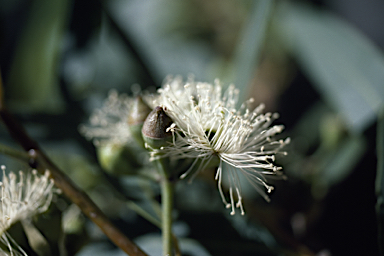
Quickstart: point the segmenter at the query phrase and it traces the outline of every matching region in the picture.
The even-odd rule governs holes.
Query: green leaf
[[[381,255],[384,255],[384,111],[382,111],[381,115],[378,121],[377,132],[377,157],[378,161],[377,164],[376,187],[376,193],[377,197],[376,210],[378,222],[378,228],[379,248],[381,252]]]
[[[61,110],[62,104],[57,76],[57,62],[62,41],[70,0],[55,0],[51,1],[33,1],[31,10],[16,50],[11,69],[8,88],[12,106],[22,111],[37,111],[52,112]]]
[[[281,33],[288,43],[293,54],[297,59],[299,63],[328,103],[340,113],[346,122],[350,131],[357,133],[364,131],[374,120],[377,112],[383,104],[384,86],[384,54],[364,36],[350,25],[336,16],[330,13],[299,5],[280,5],[280,19]]]
[[[322,159],[322,163],[320,163],[320,167],[322,170],[321,174],[318,178],[317,182],[324,182],[328,187],[333,185],[343,180],[353,171],[353,167],[357,164],[365,152],[366,148],[366,142],[364,138],[359,136],[350,136],[343,141],[338,147],[336,151],[330,151],[328,155]]]
[[[273,8],[274,1],[270,0],[260,0],[254,2],[249,19],[237,45],[235,53],[234,71],[235,79],[235,84],[240,91],[239,100],[240,103],[247,99],[248,91],[249,93],[248,87],[253,75],[256,71],[262,46],[265,38],[265,33]]]
[[[21,222],[28,240],[29,244],[36,254],[40,256],[51,255],[52,255],[51,250],[47,241],[40,231],[36,228],[34,224],[29,220],[23,220]]]
[[[161,236],[157,234],[148,234],[139,237],[135,239],[135,242],[149,254],[147,255],[161,255],[160,253],[162,249]],[[179,238],[179,244],[182,251],[182,255],[201,256],[209,256],[211,255],[200,243],[195,240],[186,238]]]

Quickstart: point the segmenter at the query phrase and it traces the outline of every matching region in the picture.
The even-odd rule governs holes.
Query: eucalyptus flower
[[[130,142],[132,138],[129,128],[128,120],[132,99],[124,94],[120,94],[120,96],[116,90],[111,90],[107,98],[104,102],[102,107],[94,110],[89,119],[90,124],[80,126],[80,131],[87,139],[92,140],[95,145],[99,145],[101,143],[113,143],[124,144]]]
[[[185,82],[179,77],[174,78],[169,77],[164,84],[158,91],[159,95],[153,97],[153,106],[161,106],[174,122],[166,129],[173,133],[173,142],[152,152],[152,160],[160,157],[185,158],[194,159],[192,165],[180,178],[184,178],[194,171],[198,172],[204,169],[211,163],[218,161],[215,178],[218,182],[218,189],[222,200],[226,207],[231,209],[231,215],[235,214],[235,208],[239,208],[241,213],[244,214],[239,175],[243,175],[264,198],[269,201],[268,193],[272,191],[274,187],[267,183],[267,176],[284,178],[281,167],[274,164],[276,153],[287,154],[281,150],[291,139],[279,140],[274,139],[275,135],[283,131],[284,125],[272,125],[273,121],[279,117],[277,113],[263,113],[264,105],[260,105],[253,109],[249,109],[253,99],[248,100],[237,109],[239,91],[232,84],[224,91],[218,79],[213,84],[201,82],[195,82],[192,78]],[[222,186],[223,178],[227,178],[229,182],[229,201],[225,195]]]
[[[115,90],[111,90],[107,98],[103,103],[102,107],[94,110],[89,119],[89,124],[84,124],[79,127],[79,131],[89,140],[93,141],[101,167],[108,172],[116,175],[125,174],[133,174],[137,173],[138,167],[145,163],[148,158],[137,155],[140,151],[140,147],[144,148],[144,143],[142,138],[141,131],[144,122],[147,116],[152,110],[139,95],[133,98],[125,94],[120,94]]]
[[[6,175],[4,165],[1,166],[3,174],[2,181],[0,182],[1,192],[0,217],[0,241],[7,245],[10,255],[26,255],[25,253],[9,235],[6,231],[14,224],[19,221],[29,220],[30,218],[47,210],[52,200],[53,194],[56,190],[53,189],[54,184],[53,180],[49,178],[49,171],[46,171],[44,175],[39,175],[35,169],[25,175],[21,170],[18,177],[13,171]],[[21,252],[13,251],[12,244],[16,246]],[[0,250],[0,255],[9,255],[5,252]]]

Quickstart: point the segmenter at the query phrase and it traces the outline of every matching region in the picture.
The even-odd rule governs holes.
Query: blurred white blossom
[[[27,174],[24,174],[21,170],[18,177],[14,172],[11,172],[6,176],[4,164],[1,167],[3,174],[2,181],[0,182],[1,192],[0,219],[0,241],[6,245],[9,251],[10,255],[27,255],[9,235],[6,231],[14,224],[19,221],[28,220],[35,215],[46,211],[50,205],[54,192],[58,190],[53,189],[54,184],[53,180],[49,178],[49,171],[46,171],[44,175],[39,175],[36,170],[33,170]],[[0,255],[9,255],[4,251],[0,250]],[[16,246],[16,250],[12,249]]]
[[[96,144],[107,142],[112,143],[124,144],[128,142],[132,139],[128,123],[128,117],[132,99],[125,94],[120,94],[120,96],[116,90],[110,90],[108,97],[104,102],[103,105],[100,109],[95,109],[91,115],[89,124],[80,126],[79,130],[87,139],[92,140]]]

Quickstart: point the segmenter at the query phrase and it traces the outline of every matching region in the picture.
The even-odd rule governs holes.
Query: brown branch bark
[[[56,186],[74,203],[81,209],[83,213],[97,225],[113,243],[130,256],[148,256],[139,247],[130,240],[116,227],[112,223],[107,217],[89,197],[86,193],[76,186],[73,181],[54,164],[41,150],[36,142],[30,138],[23,127],[5,107],[4,98],[4,93],[0,73],[0,116],[11,136],[27,151],[30,156],[30,165],[37,169],[40,173],[44,173],[48,169],[54,181]]]

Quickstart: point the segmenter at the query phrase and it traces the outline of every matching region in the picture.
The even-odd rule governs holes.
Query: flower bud
[[[131,109],[127,120],[132,137],[133,137],[140,146],[144,147],[144,143],[141,132],[143,124],[146,119],[148,115],[152,110],[143,100],[140,96],[137,96],[132,102]]]
[[[143,125],[142,130],[143,139],[148,146],[154,149],[158,149],[168,144],[166,143],[172,141],[172,133],[166,130],[173,122],[171,118],[164,111],[163,107],[157,106],[147,117]]]
[[[126,145],[121,144],[117,143],[100,143],[97,147],[97,154],[100,165],[106,172],[113,174],[123,174],[127,175],[136,173],[138,169],[141,165],[137,160],[131,148]]]

